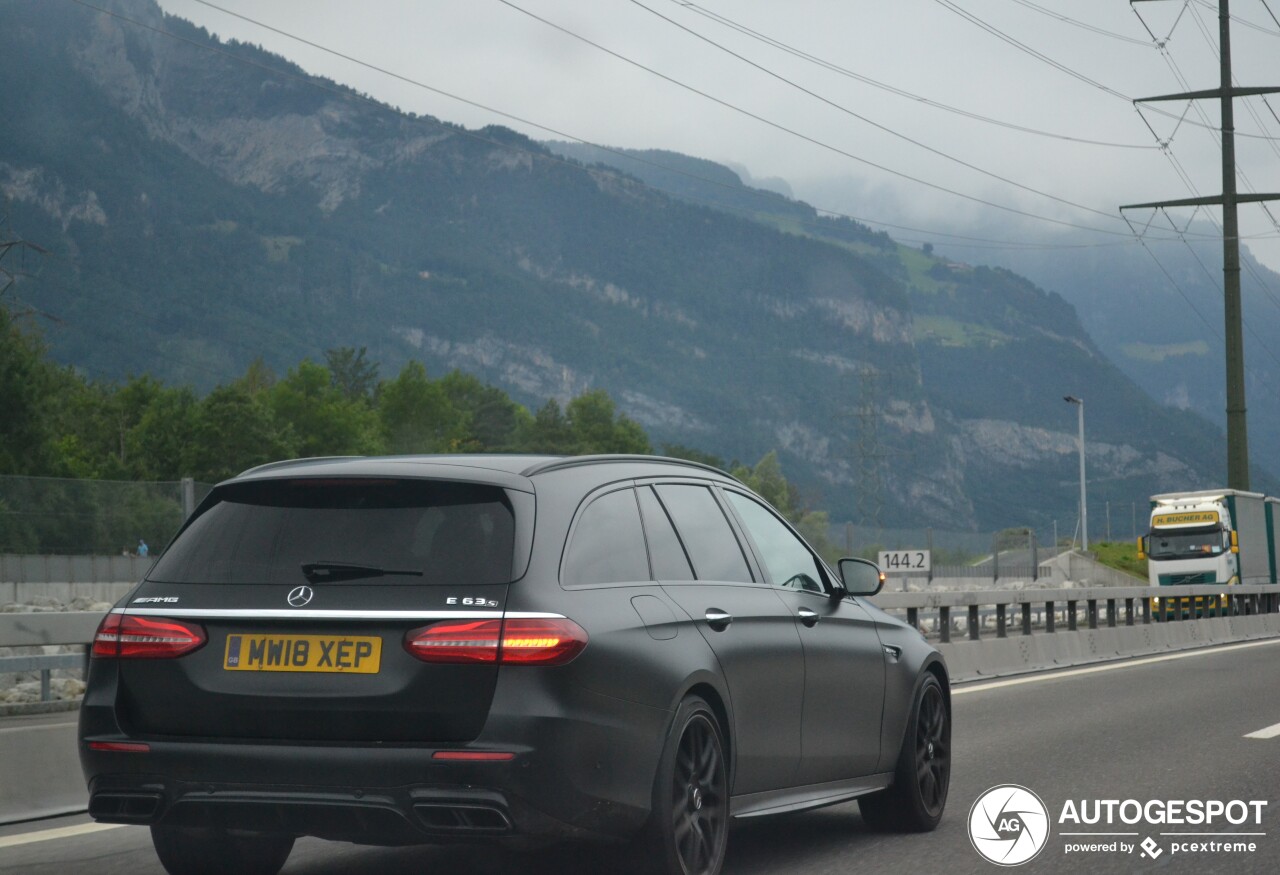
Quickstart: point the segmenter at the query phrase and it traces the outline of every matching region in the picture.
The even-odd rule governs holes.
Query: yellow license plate
[[[353,673],[371,674],[380,671],[381,637],[309,635],[233,634],[228,636],[224,658],[224,669],[232,671],[266,671],[289,672]]]

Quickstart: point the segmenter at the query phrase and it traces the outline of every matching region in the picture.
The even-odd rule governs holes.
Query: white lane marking
[[[79,836],[118,828],[125,825],[121,824],[89,823],[8,836],[0,836],[0,848],[4,848],[45,841]]]
[[[952,696],[1013,686],[1029,684],[1128,668],[1144,665],[1227,652],[1249,648],[1280,644],[1279,638],[1220,647],[1209,647],[1159,656],[1064,671],[1057,671],[1029,676],[962,686],[953,688],[951,692]]]
[[[1273,725],[1251,733],[1246,734],[1244,738],[1269,739],[1280,736],[1280,723]]]
[[[0,727],[0,734],[33,731],[46,731],[57,730],[64,727],[69,727],[74,728],[77,724],[77,720],[74,718],[61,722],[34,724],[26,726],[8,727]]]

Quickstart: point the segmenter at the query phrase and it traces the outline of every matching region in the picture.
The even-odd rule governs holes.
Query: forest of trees
[[[93,491],[53,482],[35,487],[28,478],[71,478],[84,481],[176,481],[186,477],[213,484],[255,465],[279,459],[337,455],[492,452],[569,455],[655,452],[642,426],[620,413],[604,389],[589,390],[562,406],[553,398],[532,412],[505,392],[457,370],[433,380],[420,362],[409,361],[394,378],[383,377],[364,349],[339,348],[326,351],[324,363],[303,360],[281,377],[257,360],[238,378],[200,396],[190,387],[169,387],[149,376],[134,376],[121,384],[92,380],[50,361],[40,339],[0,303],[0,481],[0,549],[10,552],[117,551],[141,538],[161,545],[182,521],[175,494],[124,491],[125,500],[92,499]],[[706,462],[728,470],[775,505],[820,549],[827,548],[827,514],[804,510],[795,488],[784,478],[776,454],[770,452],[753,467],[723,460],[683,447],[667,445],[661,454]]]

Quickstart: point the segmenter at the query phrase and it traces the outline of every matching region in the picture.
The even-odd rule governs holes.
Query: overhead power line
[[[771,201],[773,194],[730,184],[621,150],[598,144],[584,138],[484,104],[381,67],[204,0],[194,0],[200,4],[271,32],[381,74],[506,119],[634,161],[682,176]],[[821,216],[846,219],[868,225],[925,235],[927,239],[946,238],[950,240],[986,244],[985,248],[1064,250],[1096,248],[1133,243],[1131,236],[1083,226],[1071,226],[1126,239],[1114,243],[1058,244],[1035,241],[999,240],[893,223],[880,219],[860,216],[821,206],[813,206]],[[371,96],[319,80],[304,73],[297,73],[254,61],[240,54],[176,34],[82,0],[71,0],[79,5],[129,24],[219,55],[231,61],[262,70],[276,76],[284,76],[347,99],[361,100],[382,107],[382,103]],[[423,115],[420,120],[452,134],[462,136],[500,148],[524,152],[535,159],[577,166],[576,162],[546,152],[491,138],[479,133]],[[724,210],[756,217],[754,211],[682,192],[681,198]],[[801,224],[825,230],[821,224],[800,220]],[[656,187],[634,180],[649,189],[669,195]]]
[[[510,0],[497,0],[502,4],[570,37],[593,47],[613,57],[716,104],[815,146],[891,175],[955,197],[1005,212],[1060,226],[1114,236],[1129,236],[1125,232],[1093,227],[1051,217],[992,201],[937,184],[873,161],[788,127],[681,81],[604,46],[563,26],[521,7]]]
[[[772,202],[774,194],[700,175],[682,168],[651,160],[641,155],[599,144],[567,132],[486,105],[348,55],[339,51],[203,0],[194,0],[202,5],[362,67],[519,124],[538,129],[554,136],[596,148],[616,156],[737,193]],[[136,27],[220,56],[229,61],[258,69],[276,76],[283,76],[347,100],[357,100],[383,107],[382,103],[372,96],[320,80],[312,76],[261,63],[216,45],[198,41],[154,26],[82,0],[69,1]],[[1056,244],[1033,241],[1001,240],[904,225],[852,214],[826,207],[810,205],[822,217],[849,220],[867,225],[925,235],[927,239],[937,240],[941,238],[971,244],[988,244],[977,248],[1069,250],[1128,245],[1132,241],[1118,240],[1110,243]],[[506,141],[501,141],[428,116],[420,116],[419,120],[447,132],[500,148],[522,152],[537,160],[577,167],[578,162],[538,149],[532,149]],[[759,217],[756,211],[682,192],[680,198],[725,211],[739,213],[750,218]],[[617,171],[600,170],[667,196],[672,194]],[[823,224],[800,219],[799,224],[823,231],[830,231]]]
[[[1039,5],[1028,0],[1013,0],[1015,3],[1057,20],[1103,36],[1144,47],[1150,47],[1149,43],[1137,38],[1107,30]]]
[[[633,153],[601,145],[583,138],[477,102],[359,59],[339,51],[204,0],[193,0],[202,5],[357,65],[521,124],[613,154],[623,159],[640,163],[737,192],[755,190],[736,187],[727,183],[647,159]],[[1044,248],[1046,244],[996,240],[908,226],[858,216],[827,208],[814,206],[815,211],[832,218],[844,218],[867,224],[939,237],[1018,248]],[[433,123],[443,126],[456,133],[462,133],[505,148],[520,148],[507,143],[503,143],[429,119]],[[727,205],[682,193],[681,197],[724,209],[736,209]],[[200,44],[109,12],[117,17],[194,45]],[[227,57],[277,72],[275,68],[254,64],[235,53],[219,52]],[[538,157],[549,157],[562,163],[570,162],[557,156],[546,156],[539,152],[529,152]],[[321,86],[310,77],[297,76],[300,80]],[[341,89],[326,88],[349,97],[353,94]],[[105,12],[82,0],[72,1]],[[1109,233],[1115,236],[1128,236],[1121,233],[1103,231],[1099,233]],[[1081,248],[1076,245],[1066,245],[1065,248]],[[368,97],[369,102],[379,103],[375,99]],[[761,194],[762,199],[772,195]],[[1083,226],[1071,226],[1091,230]]]
[[[976,15],[967,11],[950,0],[933,0],[935,2],[991,35],[1039,61],[1111,96],[1132,104],[1137,103],[1134,99],[1056,60],[997,28]],[[1149,108],[1149,111],[1175,118],[1178,116],[1156,108]],[[1168,39],[1161,41],[1147,27],[1148,32],[1159,45]],[[1241,134],[1237,136],[1258,136]]]
[[[1170,146],[1171,138],[1166,143],[1165,154],[1190,194],[1195,198],[1201,198],[1200,192]],[[1273,292],[1269,284],[1250,261],[1242,260],[1242,265],[1251,275],[1267,299],[1279,309],[1280,300]],[[1170,51],[1167,44],[1162,44],[1159,51],[1168,65],[1180,87],[1187,91],[1191,91],[1191,86]],[[1189,7],[1192,17],[1216,60],[1221,61],[1216,44],[1195,7]],[[1208,121],[1206,113],[1198,101],[1188,100],[1188,111],[1193,108],[1203,121]],[[1248,101],[1244,104],[1262,131],[1267,132],[1266,125]],[[1205,212],[1206,217],[1219,236],[1224,234],[1223,227],[1211,213]],[[1256,191],[1242,169],[1238,169],[1241,179],[1250,191]],[[1222,143],[1218,130],[1211,130],[1210,134],[1221,149]],[[1273,152],[1280,158],[1280,147],[1274,140],[1268,143]],[[1274,355],[1255,334],[1256,339],[1270,357]],[[1260,203],[1267,215],[1271,214],[1265,202]],[[1198,205],[1192,215],[1192,219],[1201,210]],[[1233,74],[1233,82],[1239,86]],[[1277,224],[1272,216],[1273,225]]]
[[[973,112],[926,97],[856,72],[793,46],[699,5],[691,0],[669,0],[674,4],[700,15],[716,23],[829,71],[917,103],[976,121],[1023,133],[1080,144],[1123,149],[1152,150],[1160,147],[1141,143],[1133,144],[1099,140],[1042,130]]]
[[[1234,134],[1234,100],[1243,95],[1280,91],[1280,87],[1234,88],[1231,62],[1229,0],[1218,0],[1220,33],[1219,37],[1220,85],[1215,89],[1154,97],[1145,100],[1190,100],[1216,98],[1221,103],[1222,195],[1214,197],[1195,198],[1133,205],[1121,209],[1164,208],[1174,206],[1220,205],[1223,210],[1223,269],[1225,344],[1226,352],[1227,486],[1234,489],[1249,490],[1250,472],[1246,418],[1239,234],[1238,227],[1238,203],[1280,199],[1280,194],[1238,194]]]
[[[1120,219],[1118,215],[1093,208],[1021,183],[968,162],[942,150],[933,147],[867,117],[808,88],[774,71],[656,11],[639,0],[628,0],[634,5],[679,29],[779,81],[818,100],[826,105],[892,136],[960,166],[1019,189],[1082,211],[1092,213],[1110,219]]]
[[[1235,22],[1256,31],[1275,37],[1280,37],[1280,30],[1274,30],[1264,25],[1260,25],[1254,22],[1234,14],[1229,17]],[[1217,7],[1207,0],[1192,0],[1197,5],[1217,12]],[[1262,0],[1262,4],[1278,28],[1280,28],[1280,22],[1270,8],[1266,0]]]
[[[1132,102],[1131,98],[1048,56],[995,27],[977,16],[967,11],[950,0],[933,0],[938,4],[1000,40],[1012,46],[1022,52],[1092,87],[1112,96],[1127,102]]]

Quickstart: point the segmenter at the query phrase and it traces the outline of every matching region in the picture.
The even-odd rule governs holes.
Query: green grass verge
[[[1090,544],[1090,552],[1095,554],[1098,562],[1139,577],[1145,583],[1148,579],[1147,559],[1138,559],[1136,543],[1130,542],[1100,542]]]

